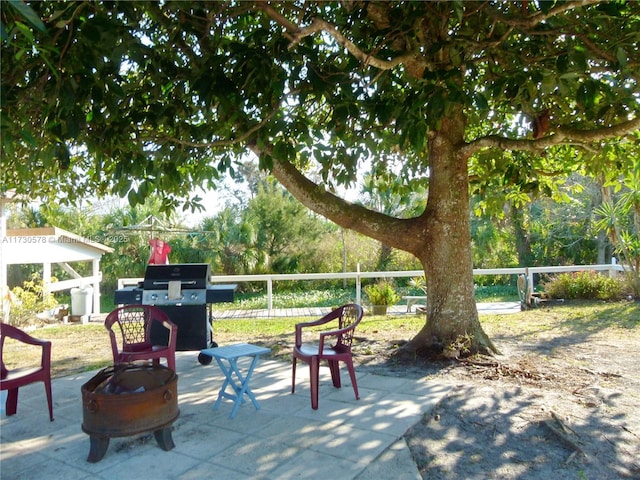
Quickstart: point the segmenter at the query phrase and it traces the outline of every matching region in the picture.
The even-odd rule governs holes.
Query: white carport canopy
[[[93,287],[93,314],[100,313],[100,288],[101,274],[99,265],[102,254],[114,252],[112,248],[56,227],[47,227],[43,228],[19,229],[8,229],[5,234],[0,240],[0,279],[7,279],[7,266],[15,264],[43,264],[42,276],[45,289],[51,292],[65,290],[77,287],[89,286]],[[84,278],[72,268],[69,263],[82,261],[92,261],[92,275]],[[51,283],[51,267],[54,263],[59,265],[74,278]]]

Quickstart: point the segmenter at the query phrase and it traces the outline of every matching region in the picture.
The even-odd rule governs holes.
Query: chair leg
[[[311,393],[311,399],[312,409],[318,409],[318,400],[319,378],[319,361],[318,357],[311,357],[309,365],[310,365],[310,371]]]
[[[175,357],[170,355],[168,356],[167,357],[167,362],[168,366],[172,371],[177,372],[176,368],[176,364]]]
[[[53,412],[52,394],[51,387],[51,379],[49,378],[44,381],[46,394],[47,398],[50,421],[54,421]]]
[[[17,410],[18,388],[9,389],[7,394],[6,407],[6,415],[8,416],[16,414]]]
[[[295,382],[296,372],[297,358],[295,357],[293,357],[292,364],[292,385],[291,392],[292,394],[295,393]]]
[[[333,385],[336,388],[341,388],[341,382],[339,366],[339,361],[335,360],[329,360],[328,362],[332,379]]]
[[[352,360],[350,358],[347,360],[345,360],[349,373],[352,385],[354,390],[355,396],[355,397],[358,401],[359,397],[360,399],[358,390],[356,377],[354,368]]]

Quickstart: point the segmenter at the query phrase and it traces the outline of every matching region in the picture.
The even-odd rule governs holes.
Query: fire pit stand
[[[108,448],[110,438],[129,436],[152,431],[158,444],[165,452],[175,447],[171,433],[172,425],[179,415],[177,403],[177,374],[168,368],[160,365],[127,365],[103,369],[95,376],[81,387],[83,406],[83,419],[82,430],[90,436],[90,450],[87,461],[93,463],[100,461],[104,456]]]

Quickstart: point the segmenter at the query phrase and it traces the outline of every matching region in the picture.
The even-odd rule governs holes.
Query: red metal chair
[[[152,360],[154,364],[160,364],[160,358],[165,358],[170,369],[176,372],[175,357],[178,326],[172,323],[166,313],[157,307],[149,305],[125,305],[112,311],[105,320],[105,327],[109,332],[114,360],[114,364],[130,363],[139,360]],[[166,345],[153,345],[151,338],[152,329],[163,328],[168,329],[168,339]],[[117,330],[120,335],[115,335]]]
[[[296,324],[295,345],[293,352],[292,379],[292,393],[295,393],[295,380],[297,360],[299,359],[309,364],[310,370],[311,392],[311,403],[313,409],[318,409],[319,364],[322,359],[328,361],[334,387],[341,388],[339,365],[340,361],[344,362],[347,366],[356,399],[359,399],[357,384],[352,358],[351,347],[355,329],[363,317],[363,310],[361,306],[356,304],[348,304],[334,310],[317,321]],[[302,339],[303,333],[303,328],[317,327],[331,322],[337,323],[336,328],[332,330],[319,332],[319,345],[304,345]],[[328,345],[332,339],[336,342],[332,345]]]
[[[6,415],[14,415],[17,411],[17,404],[19,387],[40,381],[44,382],[48,405],[50,420],[53,421],[53,412],[51,382],[51,342],[37,339],[29,335],[16,327],[0,322],[0,390],[7,390],[6,411]],[[3,352],[6,336],[24,344],[41,347],[42,353],[39,367],[29,368],[19,368],[8,370],[5,366],[3,358]]]

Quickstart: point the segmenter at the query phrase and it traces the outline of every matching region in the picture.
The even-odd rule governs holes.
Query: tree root
[[[588,455],[580,445],[569,435],[572,434],[577,437],[577,435],[575,431],[564,424],[560,418],[551,410],[551,420],[544,420],[543,423],[554,435],[573,450],[574,450],[564,463],[569,463],[574,459],[577,454],[581,454],[584,458],[588,459]]]

